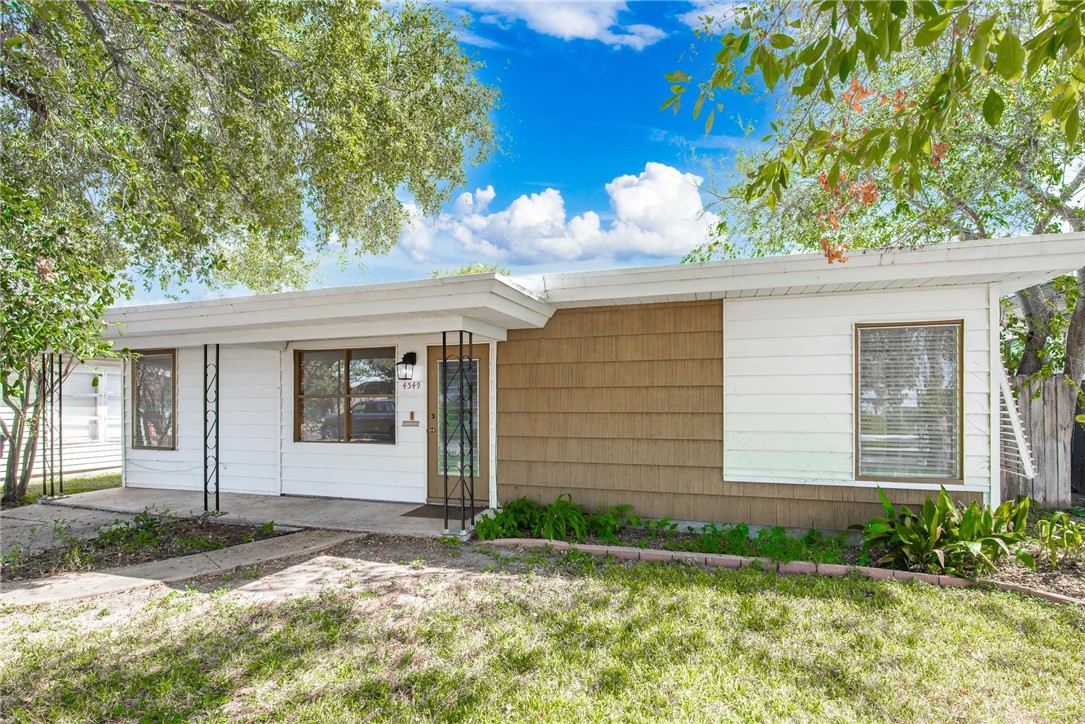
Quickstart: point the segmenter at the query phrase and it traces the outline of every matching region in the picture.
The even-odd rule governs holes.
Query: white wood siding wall
[[[64,403],[63,444],[64,450],[64,472],[65,478],[90,473],[102,473],[119,471],[121,467],[121,363],[116,360],[90,361],[74,369],[63,385]],[[9,425],[14,415],[6,405],[0,404],[0,417]],[[37,479],[42,473],[42,451],[40,447],[33,475]],[[6,472],[7,443],[4,445],[4,456],[0,457],[0,477]],[[96,376],[100,382],[97,387],[91,383]]]
[[[220,397],[221,492],[323,496],[424,503],[426,498],[427,448],[427,345],[440,345],[440,336],[422,335],[396,338],[334,340],[291,344],[282,350],[255,346],[225,346],[221,347]],[[419,389],[405,390],[397,380],[397,441],[395,445],[365,444],[303,443],[294,441],[294,352],[299,349],[330,349],[395,346],[397,360],[406,351],[418,354],[413,381],[420,382]],[[132,487],[203,490],[203,430],[202,347],[177,349],[176,450],[132,449],[130,438],[125,441],[126,456],[125,484]],[[125,400],[131,400],[131,378],[125,376]],[[418,427],[402,427],[413,411]],[[126,430],[131,431],[130,405],[125,406]]]
[[[292,343],[281,355],[281,385],[282,493],[292,495],[308,495],[424,503],[426,498],[427,446],[427,345],[440,344],[440,337],[427,336],[355,339],[320,342]],[[397,380],[397,440],[394,445],[294,442],[294,352],[300,349],[334,349],[395,346],[397,362],[405,352],[415,352],[417,356],[413,380],[423,383],[415,390],[405,390]],[[403,427],[401,422],[408,419],[413,410],[418,427]]]
[[[821,297],[763,298],[724,301],[724,478],[729,481],[835,483],[854,482],[854,325],[858,323],[964,320],[964,421],[965,485],[990,487],[990,331],[987,286],[961,288],[853,293]]]
[[[186,490],[203,490],[203,409],[202,346],[176,349],[176,385],[175,434],[176,450],[132,449],[131,432],[133,428],[131,403],[132,397],[131,365],[128,366],[124,381],[125,393],[125,451],[124,484],[129,487],[138,487]]]
[[[220,481],[222,492],[279,494],[279,444],[280,350],[263,348],[222,346],[220,354],[220,458]],[[199,364],[202,364],[202,348]]]

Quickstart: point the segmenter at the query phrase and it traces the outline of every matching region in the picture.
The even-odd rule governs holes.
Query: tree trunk
[[[1020,291],[1016,296],[1024,315],[1027,328],[1025,347],[1016,374],[1030,376],[1038,374],[1048,360],[1047,346],[1048,330],[1054,314],[1042,284]]]
[[[26,496],[35,463],[39,436],[36,424],[30,421],[37,419],[33,416],[28,418],[24,411],[16,410],[11,427],[12,437],[6,455],[6,466],[3,490],[3,502],[16,502]]]
[[[23,393],[15,398],[5,398],[5,402],[13,414],[10,430],[11,434],[10,447],[6,454],[6,465],[2,498],[4,502],[17,502],[26,495],[36,462],[39,439],[39,426],[46,397],[32,362],[21,376],[20,385]]]
[[[1064,372],[1067,379],[1075,385],[1080,385],[1085,376],[1085,268],[1081,268],[1076,275],[1079,289],[1082,293],[1078,300],[1069,320],[1065,350],[1065,357]]]

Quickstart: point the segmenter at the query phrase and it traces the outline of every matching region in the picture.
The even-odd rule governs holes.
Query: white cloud
[[[505,27],[514,22],[522,21],[535,32],[567,40],[579,39],[599,41],[614,47],[627,47],[640,50],[664,38],[666,34],[661,29],[645,24],[620,25],[618,15],[629,8],[623,0],[601,0],[593,2],[569,2],[561,0],[527,0],[516,2],[504,2],[492,0],[470,0],[463,5],[481,14],[481,22]]]
[[[451,211],[427,220],[414,211],[401,237],[400,248],[417,263],[442,263],[455,260],[494,261],[515,264],[534,264],[546,262],[639,257],[676,258],[705,241],[711,228],[719,221],[716,215],[704,212],[699,187],[704,179],[661,163],[648,163],[640,174],[619,176],[605,186],[611,206],[608,223],[594,210],[569,218],[561,192],[552,188],[518,197],[503,209],[491,212],[487,209],[496,195],[492,186],[459,196]]]
[[[699,30],[705,27],[707,17],[710,28],[720,29],[731,23],[735,16],[736,9],[743,3],[733,0],[692,0],[691,4],[693,7],[688,11],[679,15],[678,19],[692,29]]]

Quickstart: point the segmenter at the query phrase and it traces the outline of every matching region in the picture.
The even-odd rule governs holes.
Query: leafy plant
[[[1040,543],[1045,552],[1050,555],[1052,569],[1056,566],[1060,553],[1064,560],[1085,556],[1085,522],[1074,522],[1066,512],[1055,512],[1048,517],[1040,520],[1037,527]]]
[[[501,510],[495,512],[491,517],[483,517],[477,522],[475,530],[476,534],[480,540],[492,540],[502,538],[529,537],[533,535],[541,509],[539,505],[534,500],[524,497],[506,504]]]
[[[571,494],[562,494],[551,504],[541,509],[533,530],[534,536],[551,540],[565,540],[580,541],[586,536],[587,526],[583,509],[572,501]]]
[[[612,506],[604,511],[601,506],[597,508],[597,512],[586,516],[587,529],[590,534],[603,541],[610,541],[617,540],[619,532],[624,528],[630,525],[639,525],[641,520],[639,516],[631,515],[632,505]]]
[[[882,489],[877,489],[886,515],[872,519],[864,526],[855,526],[863,531],[862,547],[865,554],[877,550],[883,553],[876,563],[936,573],[965,573],[969,571],[982,572],[992,570],[998,562],[1011,554],[1031,568],[1035,564],[1023,545],[1030,502],[1026,497],[1019,502],[1007,501],[994,510],[975,501],[962,509],[957,508],[943,486],[936,501],[928,497],[918,514],[905,507],[898,512]]]
[[[131,521],[125,521],[117,520],[112,524],[100,530],[94,542],[98,547],[119,546],[128,551],[132,551],[156,545],[161,541],[161,537],[168,529],[173,519],[168,513],[158,516],[146,509],[135,515]]]
[[[721,554],[765,557],[784,562],[799,560],[827,563],[843,563],[844,535],[828,537],[816,530],[811,530],[802,537],[795,537],[788,534],[785,528],[778,526],[760,529],[752,539],[749,525],[743,524],[718,526],[710,524],[701,527],[699,535],[688,539],[672,541],[665,546],[670,549],[685,550],[711,554]]]
[[[644,529],[653,542],[658,538],[670,534],[676,533],[678,526],[668,517],[657,520],[649,520],[644,522]]]

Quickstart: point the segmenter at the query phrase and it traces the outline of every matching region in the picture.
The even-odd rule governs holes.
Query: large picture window
[[[309,442],[395,443],[396,435],[395,378],[395,349],[391,347],[362,349],[298,351],[295,358],[296,372],[295,440]]]
[[[132,365],[133,415],[133,448],[175,449],[175,419],[176,375],[175,354],[174,350],[154,350],[134,353]]]
[[[959,482],[962,478],[962,322],[879,325],[856,325],[857,369],[856,394],[857,438],[857,478],[862,479],[943,482]]]

